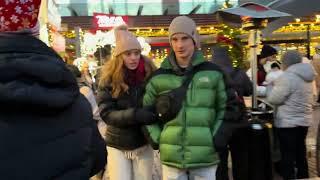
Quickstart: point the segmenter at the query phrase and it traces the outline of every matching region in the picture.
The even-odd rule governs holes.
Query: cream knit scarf
[[[147,145],[140,147],[136,149],[129,151],[124,151],[125,157],[131,160],[136,159],[139,154],[145,151],[148,147],[148,145]]]

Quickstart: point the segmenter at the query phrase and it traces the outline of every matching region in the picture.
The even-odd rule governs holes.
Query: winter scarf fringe
[[[139,154],[145,151],[148,147],[148,145],[146,145],[141,147],[140,147],[136,149],[129,151],[124,151],[124,154],[126,158],[132,160],[137,158]]]

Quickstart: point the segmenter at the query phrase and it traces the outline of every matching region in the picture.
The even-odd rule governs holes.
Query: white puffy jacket
[[[267,100],[272,104],[276,105],[277,109],[275,121],[275,126],[281,128],[293,127],[300,126],[310,126],[312,122],[312,105],[313,101],[312,86],[312,82],[315,77],[315,72],[310,64],[303,63],[299,63],[289,66],[288,68],[275,82],[275,84],[270,94],[268,95]]]

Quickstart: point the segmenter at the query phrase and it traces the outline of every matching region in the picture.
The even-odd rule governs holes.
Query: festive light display
[[[214,25],[200,26],[197,29],[200,35],[216,35],[217,37],[215,41],[221,45],[228,47],[230,55],[233,60],[233,65],[236,66],[242,67],[246,64],[244,60],[243,54],[245,51],[237,45],[241,43],[240,35],[248,34],[248,32],[241,29],[232,29],[225,25],[221,24]],[[82,50],[84,54],[92,54],[98,47],[102,47],[106,44],[114,44],[113,30],[107,31],[97,31],[95,35],[89,35],[85,32],[80,32],[80,36],[83,41],[83,48]],[[274,32],[276,34],[288,34],[292,33],[291,38],[294,39],[296,35],[293,33],[305,33],[309,27],[311,32],[320,32],[320,15],[316,15],[314,19],[310,19],[309,17],[307,21],[305,18],[300,18],[294,22],[288,24],[279,29]],[[138,37],[169,37],[168,27],[157,27],[149,28],[130,28],[129,30]],[[144,41],[140,41],[143,48],[143,55],[150,55],[154,59],[156,64],[160,65],[161,61],[168,55],[169,51],[169,47],[160,47],[154,50],[150,53],[151,48],[149,44]],[[75,33],[73,29],[62,33],[67,39],[75,39]],[[207,59],[211,59],[211,55],[212,57],[210,46],[202,48]],[[52,42],[52,34],[49,33],[50,42]],[[320,38],[312,37],[313,41],[318,39],[319,41]],[[229,6],[227,0],[225,4],[228,8]],[[302,39],[306,37],[296,37],[298,39]],[[49,26],[49,31],[53,31],[50,28]],[[298,46],[306,46],[301,44]],[[314,42],[310,44],[313,46]],[[311,54],[313,54],[312,50],[311,48]],[[247,48],[244,45],[243,48]]]
[[[165,37],[169,36],[169,33],[167,28],[142,28],[144,29],[138,28],[130,28],[129,31],[133,33],[135,36],[140,37]],[[216,34],[221,31],[221,27],[224,27],[221,25],[218,25],[214,26],[201,26],[199,31],[198,31],[200,35]],[[75,31],[73,30],[68,30],[70,31],[62,32],[62,33],[65,37],[71,39],[75,38]],[[109,30],[111,31],[103,31],[105,32],[109,32],[114,30]],[[82,37],[85,33],[81,33]],[[99,32],[98,30],[97,32]]]
[[[160,66],[162,62],[165,58],[166,57],[168,56],[169,52],[169,48],[163,48],[159,49],[155,49],[153,52],[152,50],[151,57],[153,59],[154,63],[157,67],[161,67]]]
[[[82,48],[82,52],[84,56],[89,54],[93,54],[99,47],[103,47],[106,45],[111,45],[113,48],[115,45],[115,40],[114,31],[112,30],[110,31],[105,32],[101,31],[97,31],[96,34],[93,34],[88,32],[84,34],[83,39]],[[142,54],[148,56],[151,49],[151,46],[146,42],[145,38],[141,37],[139,37],[137,38],[142,48]]]
[[[149,56],[149,54],[151,50],[151,46],[146,42],[145,38],[141,37],[139,37],[137,38],[142,48],[142,50],[141,54],[146,55],[144,56]]]
[[[295,23],[291,23],[286,26],[284,26],[274,32],[288,33],[293,32],[306,32],[308,28],[309,25],[310,27],[310,31],[320,31],[320,23],[314,22],[297,22]]]
[[[243,47],[241,43],[241,40],[239,36],[241,35],[241,30],[231,28],[225,25],[224,27],[223,25],[222,31],[218,33],[216,40],[217,44],[220,46],[226,47],[228,49],[228,53],[233,62],[233,66],[236,67],[244,68],[245,64],[244,65]]]

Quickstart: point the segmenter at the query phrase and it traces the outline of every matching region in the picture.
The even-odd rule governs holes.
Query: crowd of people
[[[101,68],[97,85],[93,83],[86,67],[80,70],[75,66],[65,64],[59,55],[37,38],[39,31],[36,18],[37,10],[26,16],[29,5],[39,9],[40,0],[23,2],[0,2],[0,7],[5,7],[6,13],[13,13],[18,19],[17,23],[0,24],[0,149],[0,179],[8,180],[29,179],[37,180],[54,179],[63,180],[96,178],[106,180],[151,180],[155,151],[160,154],[160,161],[162,169],[161,178],[165,180],[210,179],[229,180],[228,157],[231,152],[232,174],[234,180],[250,180],[249,139],[250,118],[247,114],[244,97],[252,95],[253,83],[244,70],[234,67],[226,47],[218,46],[213,48],[213,57],[210,62],[206,61],[200,50],[200,41],[195,22],[187,16],[179,16],[173,19],[169,27],[169,40],[172,51],[157,70],[151,59],[141,55],[141,46],[136,38],[124,24],[115,28],[115,47],[110,58]],[[309,177],[306,153],[306,138],[308,127],[312,125],[312,109],[320,87],[319,72],[320,55],[316,54],[311,63],[303,63],[303,56],[297,51],[288,51],[283,54],[280,61],[276,60],[277,50],[265,44],[258,58],[257,84],[260,88],[260,95],[266,97],[268,103],[274,105],[274,138],[278,139],[281,158],[276,170],[285,180]],[[22,6],[22,13],[17,13],[13,9],[18,6]],[[23,18],[29,22],[23,26],[18,23]],[[316,89],[312,88],[314,81]]]

